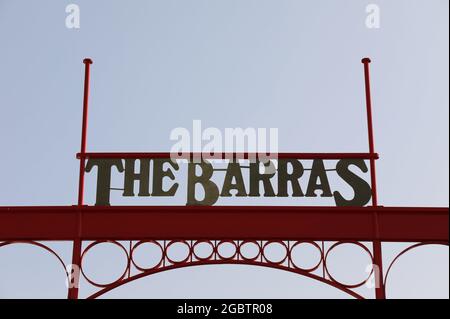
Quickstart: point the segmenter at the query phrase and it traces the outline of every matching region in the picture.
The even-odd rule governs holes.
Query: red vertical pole
[[[90,77],[90,65],[93,63],[92,60],[87,58],[82,61],[85,65],[84,93],[83,100],[83,111],[82,128],[81,145],[81,149],[80,154],[82,155],[80,159],[79,185],[78,198],[78,205],[83,205],[84,199],[84,182],[85,164],[84,155],[86,152],[87,136],[88,114],[89,85]]]
[[[85,67],[84,92],[83,101],[83,110],[82,127],[80,159],[79,183],[78,194],[78,206],[82,206],[84,202],[84,186],[85,164],[85,158],[87,138],[88,112],[89,85],[90,75],[90,65],[93,63],[91,59],[87,58],[83,60]],[[80,239],[76,239],[73,244],[72,263],[72,273],[71,277],[72,281],[68,291],[68,299],[78,299],[78,291],[81,262],[81,255],[82,243]],[[81,224],[81,212],[79,212],[78,227],[80,236]]]
[[[368,58],[363,58],[362,62],[364,65],[365,87],[368,129],[369,151],[371,155],[375,154],[372,112],[370,84],[370,78],[369,65],[372,61]],[[374,269],[376,289],[375,289],[376,299],[386,299],[383,278],[382,251],[381,241],[373,241]],[[372,190],[372,206],[374,207],[378,206],[375,159],[373,155],[370,160],[370,170]],[[378,218],[378,214],[376,211],[374,214],[375,232],[377,238],[379,235]]]

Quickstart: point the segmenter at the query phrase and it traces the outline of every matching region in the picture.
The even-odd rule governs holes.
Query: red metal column
[[[371,98],[369,65],[372,61],[368,58],[363,58],[362,62],[364,65],[365,87],[368,129],[369,151],[370,154],[375,154],[374,139],[373,128],[372,111]],[[386,299],[383,278],[382,251],[381,240],[377,240],[373,242],[374,269],[375,281],[376,286],[375,291],[377,299]],[[377,188],[376,177],[375,158],[371,157],[370,160],[370,170],[372,190],[372,207],[378,207]],[[374,225],[376,238],[379,238],[379,230],[378,213],[374,211]]]
[[[83,206],[84,200],[84,186],[85,164],[85,159],[87,135],[88,115],[89,82],[90,76],[90,65],[93,63],[91,59],[87,58],[83,60],[85,67],[83,107],[82,130],[81,142],[79,180],[78,199],[78,206]],[[79,278],[81,266],[81,257],[82,243],[81,239],[76,239],[73,244],[72,265],[72,269],[73,273],[71,286],[68,291],[68,299],[78,299],[78,294]],[[79,237],[81,237],[81,209],[78,213],[78,227]]]

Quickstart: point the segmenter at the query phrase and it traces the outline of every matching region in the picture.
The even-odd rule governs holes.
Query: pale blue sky
[[[169,151],[172,144],[168,136],[174,127],[191,127],[193,119],[200,119],[206,127],[279,127],[280,152],[366,152],[367,142],[361,57],[372,57],[372,82],[376,150],[382,158],[377,162],[380,205],[389,206],[448,206],[449,128],[449,63],[449,2],[445,0],[396,0],[392,1],[332,0],[260,0],[50,1],[0,0],[0,145],[2,149],[0,179],[0,205],[70,205],[76,203],[78,171],[75,153],[79,151],[82,102],[83,57],[93,57],[88,151]],[[341,297],[335,290],[294,275],[267,269],[217,266],[172,271],[136,282],[109,295],[115,297]],[[66,297],[62,274],[54,276],[55,262],[32,247],[0,248],[0,297]],[[448,297],[448,248],[437,247],[413,252],[392,277],[392,297]],[[68,3],[77,3],[82,11],[80,30],[67,29],[65,8]],[[367,29],[365,6],[370,3],[377,3],[381,10],[381,29]],[[351,251],[337,259],[340,272],[350,266],[364,272],[365,260],[358,261],[358,253]],[[97,270],[107,268],[112,253],[107,250],[95,266]],[[87,188],[87,203],[92,204],[94,199],[93,178],[89,178]],[[388,259],[399,245],[387,245],[385,254]],[[71,254],[67,245],[57,244],[66,258]],[[167,199],[145,202],[150,205],[168,203]],[[183,196],[169,203],[183,204]],[[22,270],[26,277],[16,281]],[[428,275],[422,272],[427,267],[431,267]],[[410,282],[417,275],[420,282]],[[239,200],[234,204],[250,204]]]

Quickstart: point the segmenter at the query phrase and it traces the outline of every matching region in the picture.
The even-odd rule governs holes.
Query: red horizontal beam
[[[267,158],[292,159],[320,159],[329,160],[352,159],[379,159],[379,155],[376,153],[277,153],[273,154],[255,153],[217,153],[212,155],[208,153],[186,153],[176,158],[191,159],[193,158],[216,159],[241,158],[239,159],[257,158],[259,154]],[[97,152],[95,153],[84,153],[86,154],[77,153],[77,158],[118,158],[122,159],[129,158],[165,158],[163,159],[171,158],[171,153],[166,152],[164,153],[125,153]]]
[[[375,207],[354,208],[338,207],[282,207],[214,206],[210,207],[190,206],[139,206],[113,206],[109,207],[89,206],[63,206],[61,207],[0,207],[0,240],[73,240],[77,238],[84,240],[100,240],[104,239],[127,240],[168,239],[236,239],[273,240],[277,239],[292,240],[371,241],[375,240],[401,242],[428,242],[441,241],[448,242],[449,234],[449,208],[409,208]],[[378,214],[379,237],[375,233],[374,214]]]

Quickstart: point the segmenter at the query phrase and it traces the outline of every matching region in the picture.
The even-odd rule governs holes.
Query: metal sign
[[[345,198],[339,190],[332,190],[327,173],[331,170],[325,168],[324,159],[313,159],[311,168],[305,168],[301,161],[296,159],[283,158],[275,160],[242,160],[230,159],[225,169],[215,168],[213,163],[204,158],[198,161],[188,160],[187,191],[186,205],[202,205],[207,206],[214,205],[220,197],[293,197],[319,197],[333,197],[337,206],[364,206],[370,201],[372,191],[370,185],[359,175],[354,173],[351,168],[357,169],[360,174],[368,173],[368,168],[363,159],[354,158],[339,159],[332,170],[353,190],[354,194],[352,198]],[[111,179],[112,169],[117,170],[123,177],[122,197],[174,197],[179,189],[179,184],[176,180],[174,172],[178,171],[180,167],[178,162],[169,158],[120,158],[120,154],[108,158],[89,158],[85,167],[86,172],[91,172],[95,167],[97,172],[96,201],[97,206],[110,206]],[[220,186],[211,180],[216,170],[225,170],[225,175]],[[310,171],[306,189],[302,189],[300,182],[306,169]],[[202,188],[204,195],[201,200],[196,197],[198,187]],[[244,180],[243,170],[248,170],[249,177],[246,184]],[[163,187],[164,180],[171,182],[169,186]],[[140,168],[137,173],[136,167],[138,162]],[[290,185],[293,191],[288,191]],[[135,189],[136,181],[139,186]],[[275,191],[274,180],[277,186]],[[250,162],[245,164],[241,162]]]
[[[78,193],[78,204],[73,206],[33,207],[0,207],[0,248],[17,243],[27,243],[41,248],[55,256],[66,272],[68,285],[68,299],[79,298],[80,279],[99,289],[87,298],[95,298],[132,281],[163,271],[190,266],[218,264],[240,264],[271,267],[305,276],[329,285],[357,298],[364,298],[356,289],[374,280],[375,298],[386,299],[386,284],[391,268],[401,256],[413,249],[425,245],[448,245],[449,231],[449,207],[384,207],[378,205],[375,162],[379,157],[374,147],[369,75],[369,58],[361,61],[364,65],[369,149],[369,153],[278,153],[274,158],[258,159],[257,154],[221,153],[219,158],[227,161],[224,169],[216,167],[209,155],[190,153],[184,158],[188,166],[186,181],[187,185],[186,206],[110,206],[111,176],[114,169],[122,176],[122,195],[126,197],[174,197],[181,188],[176,176],[180,166],[171,153],[86,153],[90,65],[92,61],[85,58],[85,74],[81,150],[77,157],[80,161]],[[372,266],[365,281],[353,284],[344,283],[334,278],[326,259],[332,250],[343,244],[356,245],[370,257]],[[83,257],[94,247],[106,243],[114,244],[126,256],[126,267],[119,278],[109,283],[100,283],[93,281],[83,266]],[[280,206],[212,206],[218,199],[233,196],[241,198],[258,197],[289,197],[296,198],[333,197],[336,207]],[[319,260],[314,267],[301,267],[293,255],[300,245],[309,245],[319,251]],[[383,269],[382,242],[415,242],[402,251]],[[96,207],[84,205],[85,172],[91,173],[95,169],[97,173]],[[161,255],[154,267],[142,266],[135,258],[135,252],[147,245],[160,250]],[[65,262],[58,253],[42,241],[73,241],[71,261]],[[353,189],[353,196],[345,198],[341,189],[331,186],[328,175],[331,168],[347,188]],[[183,258],[175,261],[169,252],[176,245],[184,245],[188,254]],[[282,258],[275,260],[266,252],[275,245],[283,250]],[[220,183],[213,181],[213,174],[222,169],[225,175]],[[211,252],[205,256],[198,253],[198,246],[208,246]],[[201,200],[195,196],[197,187],[203,188],[205,195]],[[233,254],[225,255],[220,247],[232,246]],[[247,255],[245,247],[257,248],[255,255]],[[323,162],[329,160],[336,164],[330,168]],[[306,178],[306,188],[298,183]],[[370,176],[370,183],[365,181],[366,173]]]

